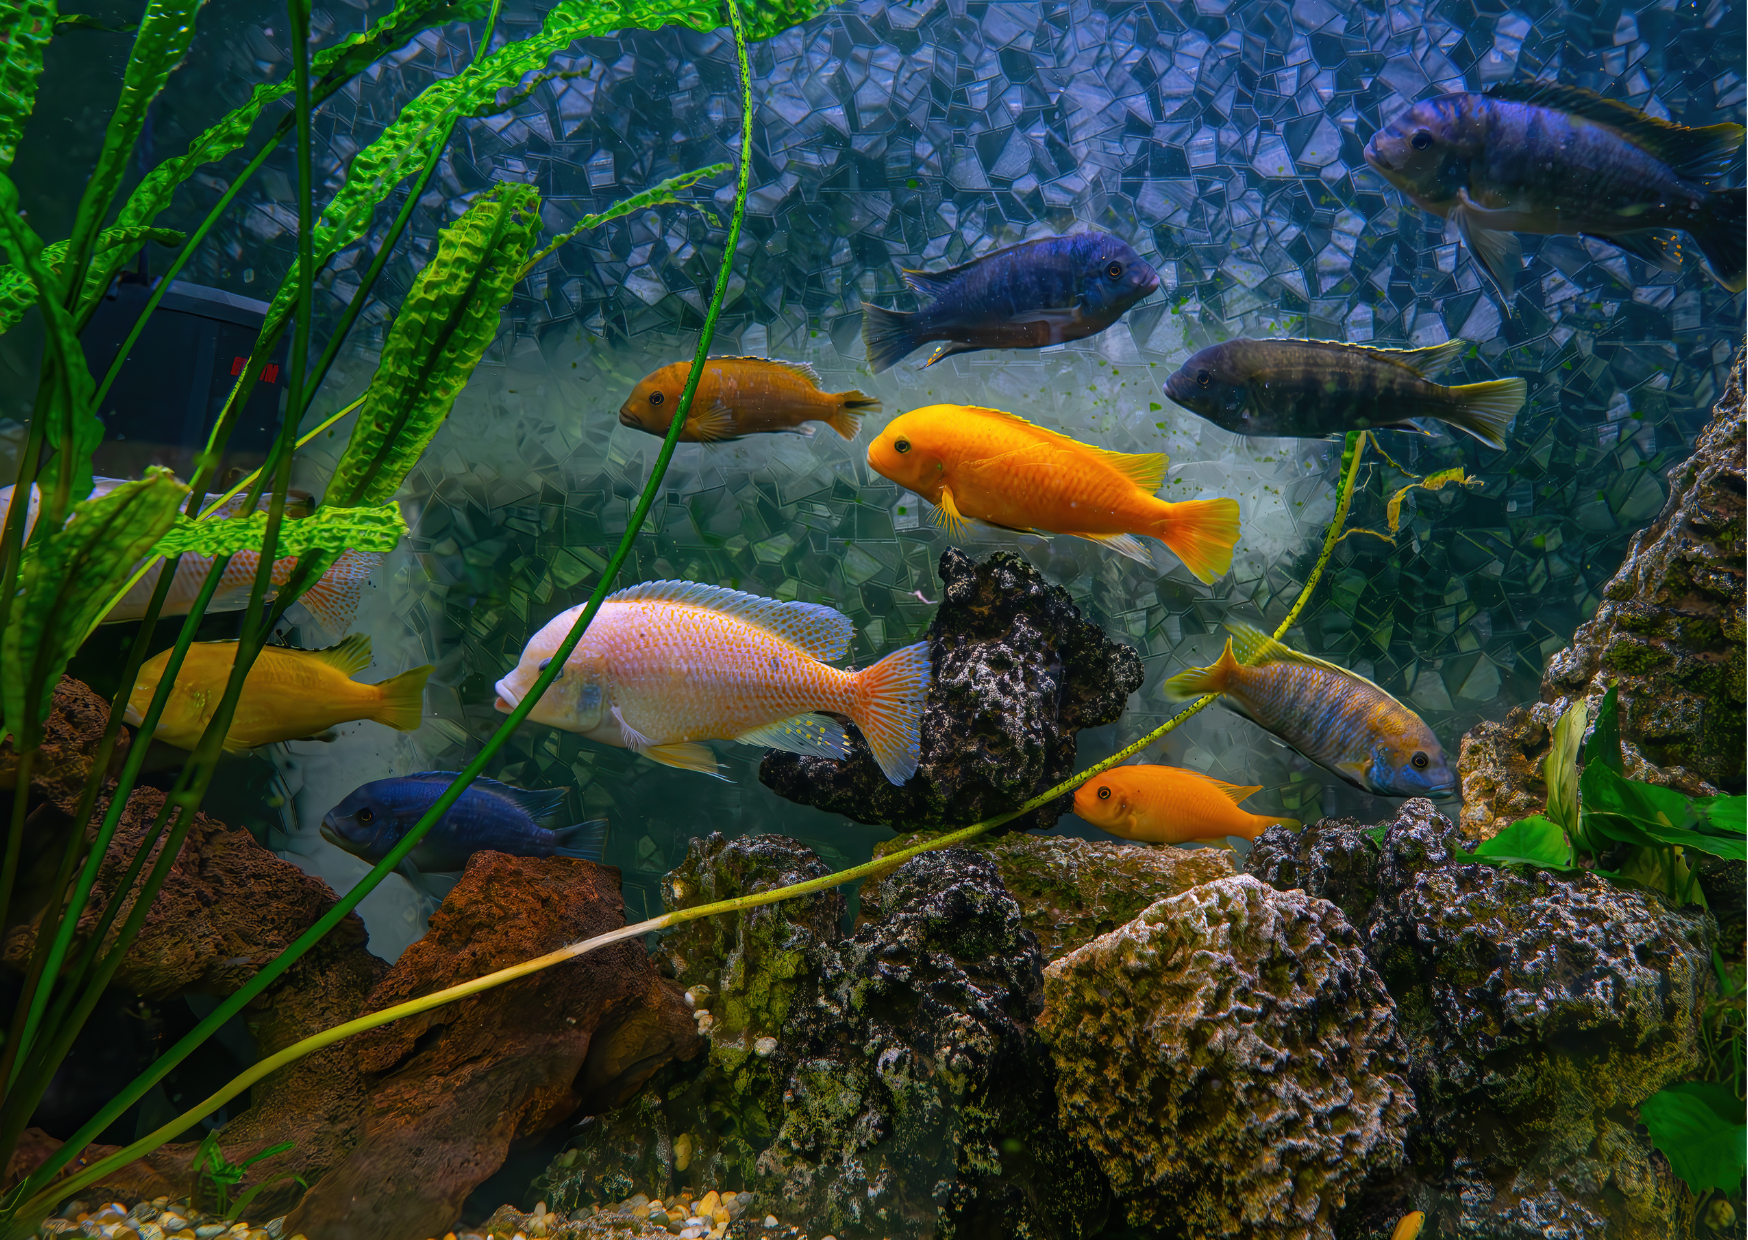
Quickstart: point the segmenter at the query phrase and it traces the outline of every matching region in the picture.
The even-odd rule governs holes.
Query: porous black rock
[[[760,766],[760,782],[788,799],[870,824],[904,824],[907,829],[967,825],[1013,808],[1066,778],[1075,769],[1076,731],[1115,722],[1145,677],[1139,656],[1131,647],[1111,640],[1084,617],[1063,588],[1049,585],[1033,567],[1012,553],[997,552],[978,562],[950,547],[938,562],[943,596],[927,634],[933,673],[921,730],[921,758],[917,772],[902,788],[885,779],[857,729],[849,727],[850,755],[841,761],[770,750]],[[1007,825],[1009,830],[1047,829],[1072,806],[1066,795]]]
[[[1570,1222],[1574,1235],[1677,1235],[1682,1196],[1667,1165],[1632,1124],[1631,1109],[1665,1085],[1693,1074],[1700,1059],[1700,1018],[1708,992],[1715,923],[1705,911],[1673,908],[1656,894],[1615,885],[1595,876],[1489,866],[1471,859],[1455,826],[1423,799],[1406,801],[1395,820],[1368,828],[1351,820],[1322,820],[1295,834],[1277,826],[1258,837],[1247,871],[1280,890],[1299,888],[1340,905],[1363,937],[1367,954],[1396,1003],[1418,1115],[1409,1134],[1409,1157],[1419,1174],[1403,1208],[1438,1209],[1458,1235],[1514,1237],[1536,1220]]]

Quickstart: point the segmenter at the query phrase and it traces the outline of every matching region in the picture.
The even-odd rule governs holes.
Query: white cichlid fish
[[[347,549],[298,600],[335,638],[346,635],[370,576],[384,561],[382,554]],[[208,613],[244,609],[247,605],[259,561],[258,552],[242,550],[231,557],[207,609]],[[183,554],[160,614],[164,616],[188,615],[214,561],[210,557]],[[102,618],[105,625],[143,618],[164,566],[161,560]],[[275,562],[267,595],[269,599],[288,581],[298,557],[285,557]],[[39,489],[32,485],[23,538],[29,539],[40,507]],[[102,496],[125,480],[98,477],[88,499]],[[11,503],[13,487],[0,488],[0,523],[4,522]],[[242,495],[219,507],[217,519],[229,517],[241,509]]]
[[[770,600],[718,586],[656,580],[608,596],[566,666],[528,717],[542,723],[632,750],[661,764],[720,776],[713,753],[699,741],[721,739],[840,760],[849,752],[842,724],[815,711],[845,717],[857,725],[889,781],[901,785],[915,773],[920,754],[920,720],[931,673],[927,642],[905,647],[859,673],[827,666],[847,653],[853,628],[848,617],[824,605]],[[509,712],[523,699],[582,610],[579,605],[556,616],[529,640],[516,669],[496,684],[498,710]]]

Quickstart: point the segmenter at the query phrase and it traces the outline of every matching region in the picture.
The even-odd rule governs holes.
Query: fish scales
[[[1257,667],[1243,667],[1234,677],[1233,695],[1248,706],[1250,713],[1295,738],[1295,745],[1315,761],[1334,765],[1364,756],[1370,748],[1368,739],[1377,725],[1388,717],[1394,704],[1369,691],[1365,685],[1317,667],[1300,664],[1269,664]]]

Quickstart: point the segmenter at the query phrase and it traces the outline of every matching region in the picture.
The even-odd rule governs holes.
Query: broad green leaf
[[[81,299],[81,306],[93,302],[105,293],[116,272],[128,263],[148,240],[167,246],[180,246],[186,235],[174,230],[129,225],[107,229],[100,236]],[[10,330],[37,301],[37,289],[17,265],[0,268],[0,333]],[[58,274],[65,259],[67,242],[58,242],[43,248],[43,261],[50,270]]]
[[[1598,874],[1613,881],[1629,881],[1660,892],[1679,903],[1707,906],[1704,894],[1693,879],[1690,869],[1681,855],[1669,847],[1638,847],[1631,850],[1618,871],[1596,870]]]
[[[462,218],[440,233],[436,253],[414,281],[385,340],[380,361],[351,436],[327,489],[328,502],[347,506],[381,504],[392,497],[442,423],[498,330],[500,311],[509,301],[525,258],[540,230],[538,191],[526,184],[502,183],[476,200]]]
[[[1500,862],[1529,864],[1548,868],[1565,869],[1572,867],[1572,850],[1560,826],[1544,817],[1532,816],[1512,824],[1496,835],[1480,843],[1473,854],[1478,858]]]
[[[57,17],[55,0],[0,0],[0,171],[10,167],[26,121],[33,111],[38,81],[42,72],[44,51],[52,38]]]
[[[828,4],[805,0],[754,0],[740,7],[747,40],[751,42],[761,41],[811,19],[824,11]]]
[[[1667,1157],[1673,1169],[1697,1195],[1713,1189],[1734,1195],[1748,1165],[1748,1124],[1744,1124],[1744,1105],[1728,1086],[1706,1082],[1684,1082],[1664,1088],[1640,1104],[1640,1120],[1647,1126],[1653,1145]]]
[[[41,522],[23,557],[19,595],[0,640],[0,730],[15,737],[40,725],[47,716],[53,691],[68,661],[114,591],[130,574],[133,566],[170,527],[188,488],[165,469],[151,466],[143,479],[125,482],[103,494],[76,504],[64,525],[58,528]]]
[[[1579,697],[1558,720],[1553,730],[1550,751],[1543,764],[1544,779],[1548,788],[1548,815],[1569,832],[1575,831],[1579,821],[1579,775],[1577,759],[1588,720],[1585,700]]]
[[[733,165],[718,163],[664,180],[652,187],[617,203],[598,215],[586,215],[569,231],[557,237],[524,264],[521,275],[526,276],[540,262],[579,234],[636,211],[660,205],[693,206],[708,216],[709,211],[700,204],[677,198],[677,192],[688,188],[700,180],[716,176],[729,171]]]
[[[1619,841],[1649,847],[1678,845],[1729,859],[1748,860],[1748,838],[1725,827],[1712,829],[1708,820],[1699,813],[1695,800],[1676,790],[1624,778],[1599,761],[1586,764],[1581,779],[1584,829]],[[1730,822],[1727,808],[1723,817]]]
[[[1618,686],[1610,684],[1599,707],[1596,719],[1583,755],[1586,765],[1601,764],[1617,774],[1623,773],[1624,765],[1619,724]]]
[[[112,113],[95,167],[88,179],[68,245],[68,259],[81,293],[98,237],[152,103],[184,57],[195,33],[195,18],[203,0],[148,0],[124,75],[119,97]]]
[[[385,554],[393,550],[409,529],[397,505],[391,504],[370,507],[350,508],[320,508],[312,516],[282,522],[273,559],[295,556],[314,550],[338,554],[348,549]],[[265,541],[268,512],[258,510],[247,517],[198,522],[179,514],[174,527],[155,543],[149,554],[159,557],[187,554],[214,557],[245,551],[262,552]]]
[[[1748,834],[1748,797],[1720,795],[1715,797],[1693,798],[1692,809],[1712,831],[1739,835]]]

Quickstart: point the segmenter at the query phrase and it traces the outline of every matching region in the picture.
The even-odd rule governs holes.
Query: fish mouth
[[[619,412],[618,419],[621,425],[633,428],[640,428],[640,423],[636,417],[631,411],[623,409]]]
[[[494,703],[495,709],[503,713],[508,713],[513,710],[520,700],[520,696],[508,686],[507,678],[498,682],[494,687],[497,696]]]
[[[1378,147],[1375,136],[1363,149],[1363,157],[1367,163],[1377,170],[1384,173],[1397,171],[1394,165]]]
[[[1160,289],[1161,285],[1161,279],[1157,272],[1153,272],[1149,277],[1142,290],[1142,297],[1149,296]]]
[[[318,830],[322,838],[334,846],[344,849],[344,842],[337,830],[325,820],[320,825]]]

